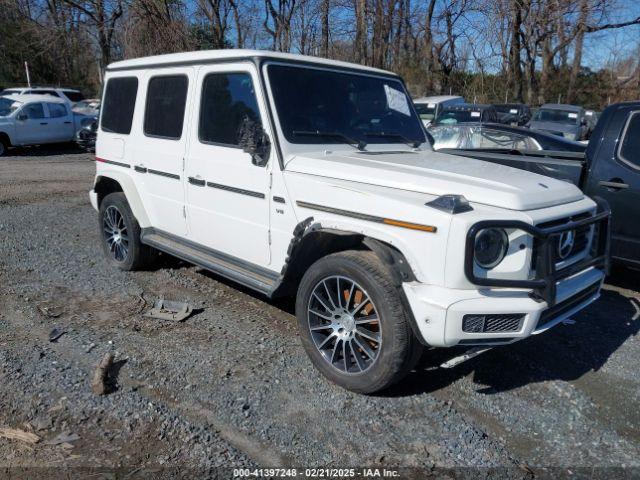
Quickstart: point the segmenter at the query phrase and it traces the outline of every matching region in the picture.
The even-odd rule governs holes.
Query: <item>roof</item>
[[[27,94],[13,94],[2,97],[13,101],[17,101],[23,103],[37,102],[41,102],[45,101],[49,103],[54,103],[67,104],[64,100],[58,97],[55,97],[51,95]]]
[[[459,96],[449,95],[441,95],[437,96],[431,96],[418,98],[413,100],[414,103],[439,103],[450,100],[461,99],[463,100],[463,97]]]
[[[317,57],[302,55],[261,50],[231,49],[223,49],[219,50],[207,50],[169,54],[137,58],[113,63],[108,66],[106,70],[137,69],[177,65],[187,63],[204,63],[231,60],[240,60],[257,57],[267,59],[315,63],[330,66],[363,70],[390,75],[395,75],[394,73],[384,70],[351,63],[326,59]]]
[[[44,90],[56,90],[64,92],[78,92],[79,94],[79,90],[69,88],[57,87],[34,87],[30,88],[26,88],[26,89],[31,91]]]
[[[540,107],[541,108],[552,110],[565,110],[574,111],[578,112],[582,110],[582,107],[573,105],[565,104],[545,104]]]
[[[25,86],[21,87],[12,87],[6,88],[1,92],[14,91],[23,91],[27,90],[31,91],[44,90],[56,90],[66,92],[80,92],[79,90],[70,88],[58,87],[46,87],[40,86],[30,87]]]

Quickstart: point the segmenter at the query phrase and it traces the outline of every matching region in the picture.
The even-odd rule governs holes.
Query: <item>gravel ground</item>
[[[508,477],[545,473],[546,467],[574,468],[640,466],[639,360],[640,290],[637,272],[621,270],[610,279],[601,300],[576,317],[576,325],[565,325],[508,347],[497,348],[447,371],[436,367],[460,350],[427,351],[415,372],[393,390],[371,398],[353,394],[327,383],[312,367],[299,343],[291,302],[271,302],[215,275],[166,257],[155,271],[121,272],[107,266],[98,244],[96,215],[87,198],[95,166],[88,155],[68,149],[24,149],[0,161],[0,426],[34,432],[43,439],[35,445],[0,437],[0,472],[18,477],[19,467],[50,469],[47,475],[77,469],[117,469],[130,479],[148,473],[228,478],[232,473],[217,467],[295,466],[300,467],[413,467],[429,471],[457,467],[508,467]],[[181,324],[143,317],[142,313],[159,297],[190,302],[197,312]],[[110,351],[116,355],[117,390],[99,397],[90,391],[91,374],[104,354]],[[56,446],[45,443],[65,431],[80,438]],[[53,327],[67,331],[55,343],[48,340]]]

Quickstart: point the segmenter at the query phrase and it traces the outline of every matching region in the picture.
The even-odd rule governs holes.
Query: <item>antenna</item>
[[[30,88],[31,86],[29,70],[28,66],[28,62],[26,60],[24,63],[26,74],[28,87]]]

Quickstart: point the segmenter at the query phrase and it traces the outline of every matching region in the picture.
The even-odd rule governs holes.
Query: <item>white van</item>
[[[419,116],[425,127],[427,127],[432,124],[443,109],[452,106],[465,103],[464,98],[460,96],[442,95],[440,96],[432,96],[419,98],[414,100],[414,105]]]
[[[401,78],[390,72],[336,61],[262,51],[216,50],[142,58],[114,63],[107,69],[96,154],[96,179],[89,197],[98,214],[103,248],[110,263],[126,271],[149,265],[157,251],[169,253],[263,293],[267,297],[294,296],[302,343],[315,366],[329,379],[353,391],[372,392],[388,387],[413,367],[424,347],[504,345],[546,331],[598,298],[604,274],[608,212],[571,184],[508,167],[433,152]]]

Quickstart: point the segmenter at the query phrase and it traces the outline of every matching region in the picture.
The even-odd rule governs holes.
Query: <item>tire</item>
[[[156,251],[140,242],[141,229],[129,206],[124,193],[116,192],[107,195],[102,201],[99,210],[99,232],[104,253],[109,263],[122,270],[129,271],[140,270],[150,266],[155,258]]]
[[[0,157],[5,156],[8,150],[8,143],[4,138],[0,137]]]
[[[303,345],[313,364],[326,378],[338,385],[354,392],[368,394],[384,390],[400,380],[414,367],[421,355],[423,347],[413,333],[398,288],[394,285],[390,271],[372,251],[347,251],[329,255],[317,261],[305,273],[299,287],[296,302],[296,312]]]

